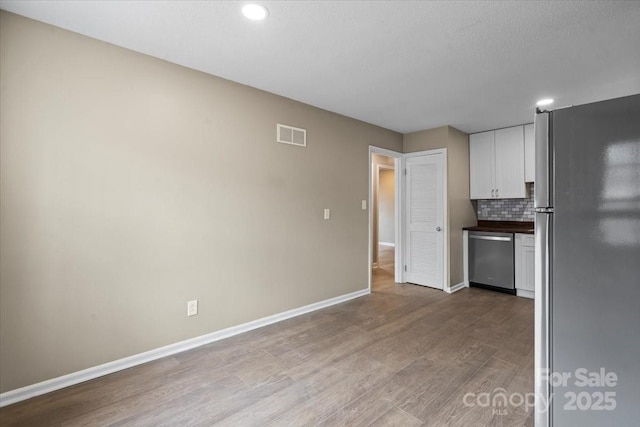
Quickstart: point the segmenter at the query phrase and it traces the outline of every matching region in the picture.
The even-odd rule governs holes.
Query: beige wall
[[[403,152],[405,153],[445,148],[447,149],[447,197],[449,233],[449,255],[448,259],[449,285],[453,286],[463,281],[462,227],[477,225],[475,211],[469,197],[469,152],[468,135],[450,126],[436,128],[407,134],[403,138]]]
[[[460,284],[464,280],[463,269],[463,227],[477,225],[476,212],[469,198],[469,135],[452,127],[448,127],[448,143],[447,147],[448,169],[448,209],[449,219],[450,285]]]
[[[2,11],[0,25],[0,137],[1,210],[0,221],[0,391],[9,390],[367,287],[368,214],[359,203],[368,196],[368,145],[401,151],[403,138],[400,134],[13,15]],[[275,143],[275,125],[279,122],[308,129],[308,148]],[[186,318],[186,301],[198,298],[200,314]],[[323,220],[323,208],[332,208],[332,220]]]
[[[387,169],[381,169],[379,175],[379,191],[378,212],[379,220],[378,229],[379,233],[378,238],[378,242],[395,243],[395,181],[394,177],[395,171]]]
[[[440,127],[411,133],[403,135],[403,152],[408,153],[435,149],[446,148],[448,143],[448,132],[449,126],[444,126]]]

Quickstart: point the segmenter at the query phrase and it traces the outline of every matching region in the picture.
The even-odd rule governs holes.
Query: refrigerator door
[[[551,118],[554,165],[553,203],[554,207],[551,247],[552,272],[549,301],[550,307],[551,368],[557,377],[568,374],[567,380],[553,385],[552,426],[637,426],[640,417],[640,95],[623,98],[554,111]]]
[[[548,213],[535,213],[535,236],[536,240],[535,261],[535,396],[536,400],[535,427],[549,427],[549,418],[550,414],[548,410],[550,399],[550,389],[547,377],[550,367],[549,340],[549,295],[551,264],[551,248],[550,243],[552,228],[553,215]]]

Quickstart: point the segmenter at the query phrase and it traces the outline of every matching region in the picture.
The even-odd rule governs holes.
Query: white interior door
[[[444,216],[445,209],[444,190],[444,153],[407,157],[405,164],[406,168],[406,192],[405,227],[406,233],[405,259],[406,271],[405,278],[407,282],[439,289],[443,289],[444,283]]]

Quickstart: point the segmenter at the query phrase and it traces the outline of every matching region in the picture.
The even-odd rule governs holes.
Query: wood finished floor
[[[393,284],[393,248],[381,247],[380,266],[375,272],[371,295],[270,326],[0,409],[0,426],[142,425],[309,426],[363,425],[386,426],[533,426],[532,414],[521,407],[506,407],[506,413],[495,413],[492,408],[464,406],[463,397],[467,392],[482,393],[501,387],[507,392],[528,393],[533,391],[533,301],[477,289],[464,289],[452,295],[413,285]]]

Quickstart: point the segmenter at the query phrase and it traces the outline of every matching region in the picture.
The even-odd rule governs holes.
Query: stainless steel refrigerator
[[[535,200],[536,218],[536,298],[535,304],[536,427],[640,426],[640,94],[601,102],[547,111],[538,111],[535,122],[536,162]],[[551,396],[550,408],[544,411]],[[547,369],[553,375],[544,375]]]

